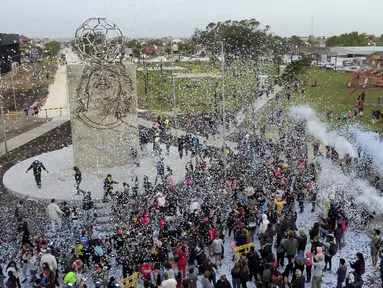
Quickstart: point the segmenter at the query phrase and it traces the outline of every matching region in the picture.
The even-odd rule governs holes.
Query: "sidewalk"
[[[67,77],[66,66],[60,65],[56,71],[54,83],[49,86],[49,93],[46,101],[44,105],[40,109],[39,118],[49,118],[58,117],[64,115],[69,115],[69,100],[67,90]]]

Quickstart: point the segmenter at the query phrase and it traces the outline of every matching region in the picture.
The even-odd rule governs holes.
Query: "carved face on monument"
[[[101,129],[112,129],[117,127],[124,123],[124,118],[135,109],[134,100],[134,89],[133,82],[126,73],[124,64],[118,63],[110,63],[106,65],[92,64],[84,69],[77,91],[77,102],[76,117],[89,127]]]

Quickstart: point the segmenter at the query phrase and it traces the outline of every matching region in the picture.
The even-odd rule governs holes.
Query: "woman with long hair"
[[[233,288],[240,288],[241,286],[241,268],[239,262],[236,262],[234,265],[234,266],[231,271],[232,279],[232,284]]]
[[[13,260],[9,262],[6,268],[7,273],[9,274],[10,270],[11,271],[13,275],[16,279],[17,284],[19,288],[21,287],[20,282],[19,276],[19,272],[20,270],[15,261],[14,262]]]
[[[355,276],[359,275],[361,277],[365,272],[365,262],[364,257],[362,253],[359,252],[355,255],[357,256],[357,260],[353,262],[350,262],[350,263],[351,268],[353,268],[355,273]]]

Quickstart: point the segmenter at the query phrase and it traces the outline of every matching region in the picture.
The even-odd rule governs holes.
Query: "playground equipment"
[[[348,81],[347,87],[351,88],[355,85],[358,85],[350,92],[345,101],[345,105],[348,101],[354,92],[359,89],[363,89],[367,87],[367,86],[374,85],[374,86],[383,88],[383,70],[377,69],[362,69],[352,73]],[[370,83],[370,80],[376,80],[375,83]],[[363,83],[360,82],[363,81]]]

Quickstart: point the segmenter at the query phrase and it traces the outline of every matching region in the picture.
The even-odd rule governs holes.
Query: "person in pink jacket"
[[[306,269],[306,283],[312,282],[311,281],[311,277],[312,273],[311,275],[312,265],[312,254],[310,251],[306,253],[305,263]]]
[[[343,241],[342,246],[346,245],[345,244],[345,238],[346,232],[347,232],[349,228],[348,226],[348,222],[346,218],[344,217],[342,217],[340,221],[341,226],[343,231],[342,238],[342,243]]]
[[[178,272],[182,272],[183,274],[183,278],[185,278],[186,274],[186,268],[188,261],[188,248],[186,244],[182,242],[181,242],[179,243],[178,243],[175,249],[175,252],[178,256],[178,260],[177,264],[178,266]]]
[[[235,259],[235,253],[236,255],[235,249],[237,246],[236,247],[236,243],[237,242],[233,241],[230,243],[231,249],[232,247],[232,252],[233,256],[232,261],[236,260]]]

